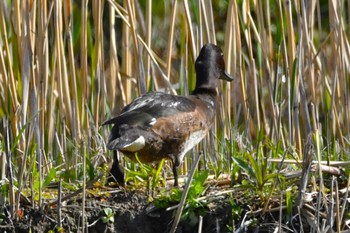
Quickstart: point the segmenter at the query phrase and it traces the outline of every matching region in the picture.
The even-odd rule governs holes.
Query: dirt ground
[[[279,203],[271,203],[271,211],[264,213],[260,211],[253,211],[262,208],[256,206],[262,203],[257,197],[251,196],[242,190],[234,190],[227,185],[223,186],[210,187],[206,192],[206,204],[193,210],[191,216],[181,220],[176,232],[181,233],[201,232],[205,233],[248,232],[275,232],[280,225],[284,232],[300,232],[300,217],[287,217],[286,211],[280,212]],[[100,187],[86,190],[85,209],[85,217],[86,222],[84,232],[97,233],[109,232],[126,233],[160,233],[167,232],[171,229],[176,211],[176,207],[169,211],[164,208],[156,208],[153,201],[149,199],[151,195],[143,190]],[[45,205],[41,211],[38,207],[32,208],[29,202],[24,200],[21,203],[21,209],[16,218],[9,216],[9,206],[4,207],[0,219],[0,232],[82,232],[82,192],[68,197],[62,201],[62,207],[59,214],[57,204]],[[308,232],[308,224],[304,223],[303,228],[304,232]],[[107,219],[106,209],[109,209],[111,213]],[[248,212],[255,213],[248,216]],[[279,220],[282,215],[284,219]],[[200,223],[202,224],[199,232]]]
[[[110,192],[110,195],[96,198],[96,195],[89,195],[86,200],[86,213],[87,227],[86,232],[95,232],[99,233],[106,232],[134,233],[163,232],[168,232],[172,225],[173,219],[176,209],[171,211],[155,208],[153,204],[147,200],[147,193],[140,191],[115,190]],[[61,210],[61,228],[58,228],[58,216],[57,207],[53,206],[49,207],[44,207],[43,210],[36,209],[29,206],[22,206],[23,213],[20,214],[20,218],[16,220],[6,216],[8,211],[4,208],[4,214],[0,228],[0,232],[81,232],[82,212],[82,201],[81,196],[65,202]],[[210,208],[206,208],[200,212],[203,216],[202,232],[228,232],[228,227],[231,217],[231,207],[227,201],[222,200],[218,203],[212,204]],[[176,232],[198,232],[198,224],[199,216],[196,216],[191,219],[181,221]],[[103,218],[107,214],[103,211],[107,208],[113,209],[114,222],[110,221],[103,222]]]

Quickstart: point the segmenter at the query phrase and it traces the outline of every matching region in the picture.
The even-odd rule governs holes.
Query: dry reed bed
[[[203,43],[216,43],[223,48],[227,69],[236,79],[232,84],[222,84],[219,88],[221,101],[215,128],[202,146],[206,151],[204,158],[226,173],[233,173],[240,167],[232,161],[232,156],[245,160],[246,153],[250,153],[257,162],[253,167],[258,184],[265,186],[264,173],[256,167],[273,168],[270,172],[282,174],[284,170],[301,170],[302,176],[299,180],[302,197],[313,190],[319,195],[319,203],[334,197],[336,201],[331,208],[313,208],[316,223],[325,216],[332,216],[336,212],[336,219],[328,218],[326,226],[334,226],[339,231],[345,227],[348,191],[345,184],[345,194],[338,192],[338,180],[335,175],[331,183],[324,180],[324,174],[320,168],[322,161],[340,161],[349,160],[350,109],[349,82],[350,56],[349,41],[350,1],[328,1],[328,5],[317,1],[218,1],[167,1],[156,7],[157,3],[151,0],[139,1],[92,1],[82,0],[80,5],[75,1],[23,1],[15,0],[0,2],[0,74],[1,156],[1,170],[2,182],[8,184],[7,194],[2,196],[2,200],[7,200],[16,212],[20,207],[20,196],[31,193],[32,206],[41,206],[47,201],[41,195],[48,182],[60,178],[66,182],[87,182],[86,177],[93,180],[98,174],[96,167],[110,160],[103,143],[109,129],[99,127],[105,119],[115,114],[135,97],[149,90],[161,90],[179,94],[187,94],[194,86],[194,61]],[[281,192],[281,206],[287,191],[277,185],[271,187],[264,201],[265,209],[276,190]],[[291,166],[284,162],[284,158],[302,162]],[[317,166],[315,172],[310,173],[309,168],[312,160]],[[307,186],[310,175],[313,181],[313,189]],[[295,204],[302,206],[303,198],[299,198]],[[278,166],[273,163],[271,159],[277,159]],[[294,185],[287,183],[287,188]],[[264,145],[267,140],[270,146]]]

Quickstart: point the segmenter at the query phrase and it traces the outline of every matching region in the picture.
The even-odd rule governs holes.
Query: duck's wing
[[[131,103],[125,107],[120,115],[104,122],[103,125],[112,124],[120,125],[125,124],[136,126],[151,126],[155,123],[158,118],[162,117],[166,117],[178,114],[181,112],[191,112],[195,111],[196,106],[192,99],[187,97],[181,96],[177,96],[164,93],[160,92],[151,92],[137,98]]]

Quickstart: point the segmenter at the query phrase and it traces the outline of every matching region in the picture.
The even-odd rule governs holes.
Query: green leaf
[[[103,217],[101,218],[103,223],[107,223],[109,221],[108,217]]]
[[[297,87],[296,86],[296,82],[295,84],[297,69],[298,60],[296,57],[293,63],[293,68],[291,76],[291,87],[290,94],[291,96],[290,101],[290,105],[292,109],[290,109],[291,113],[294,106],[294,94],[295,88],[299,88]]]
[[[53,167],[52,167],[49,172],[44,181],[42,187],[43,188],[47,187],[56,176],[56,169]]]
[[[103,210],[106,216],[105,216],[101,218],[104,224],[105,223],[109,222],[113,223],[114,221],[114,213],[112,209],[108,207],[106,208],[103,209]]]
[[[109,215],[113,214],[113,210],[112,209],[108,207],[109,208],[104,208],[104,212],[106,215],[107,216],[111,216]]]
[[[278,175],[277,173],[271,173],[273,174],[269,174],[264,177],[264,182],[266,182],[271,179],[273,179],[279,176]]]
[[[249,176],[254,177],[255,177],[253,170],[249,167],[248,163],[247,163],[241,159],[236,157],[232,157],[233,161],[241,168],[247,172]]]
[[[200,184],[203,185],[207,179],[209,174],[209,171],[208,170],[204,170],[200,172],[199,172],[197,176],[195,178],[195,182]]]
[[[292,204],[291,191],[292,190],[288,189],[286,191],[286,200],[287,212],[290,216],[292,213]]]
[[[253,170],[252,171],[251,177],[254,177],[256,180],[258,185],[261,186],[263,184],[262,171],[259,164],[256,161],[250,153],[246,153],[248,157],[250,162],[251,162]]]
[[[152,188],[158,187],[157,186],[157,185],[159,181],[160,176],[162,169],[165,159],[162,159],[159,164],[157,170],[156,169],[154,173],[153,171],[154,175],[153,173],[152,184]]]

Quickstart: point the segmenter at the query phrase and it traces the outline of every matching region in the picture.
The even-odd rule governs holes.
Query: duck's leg
[[[174,155],[173,160],[173,166],[172,170],[173,168],[174,182],[174,187],[178,187],[178,168],[180,164],[179,160],[176,155],[175,157]]]
[[[110,171],[110,176],[108,179],[108,183],[110,182],[117,181],[117,182],[120,186],[124,186],[125,184],[124,178],[124,174],[120,166],[118,158],[118,153],[114,149],[113,154],[114,157],[112,167]]]

